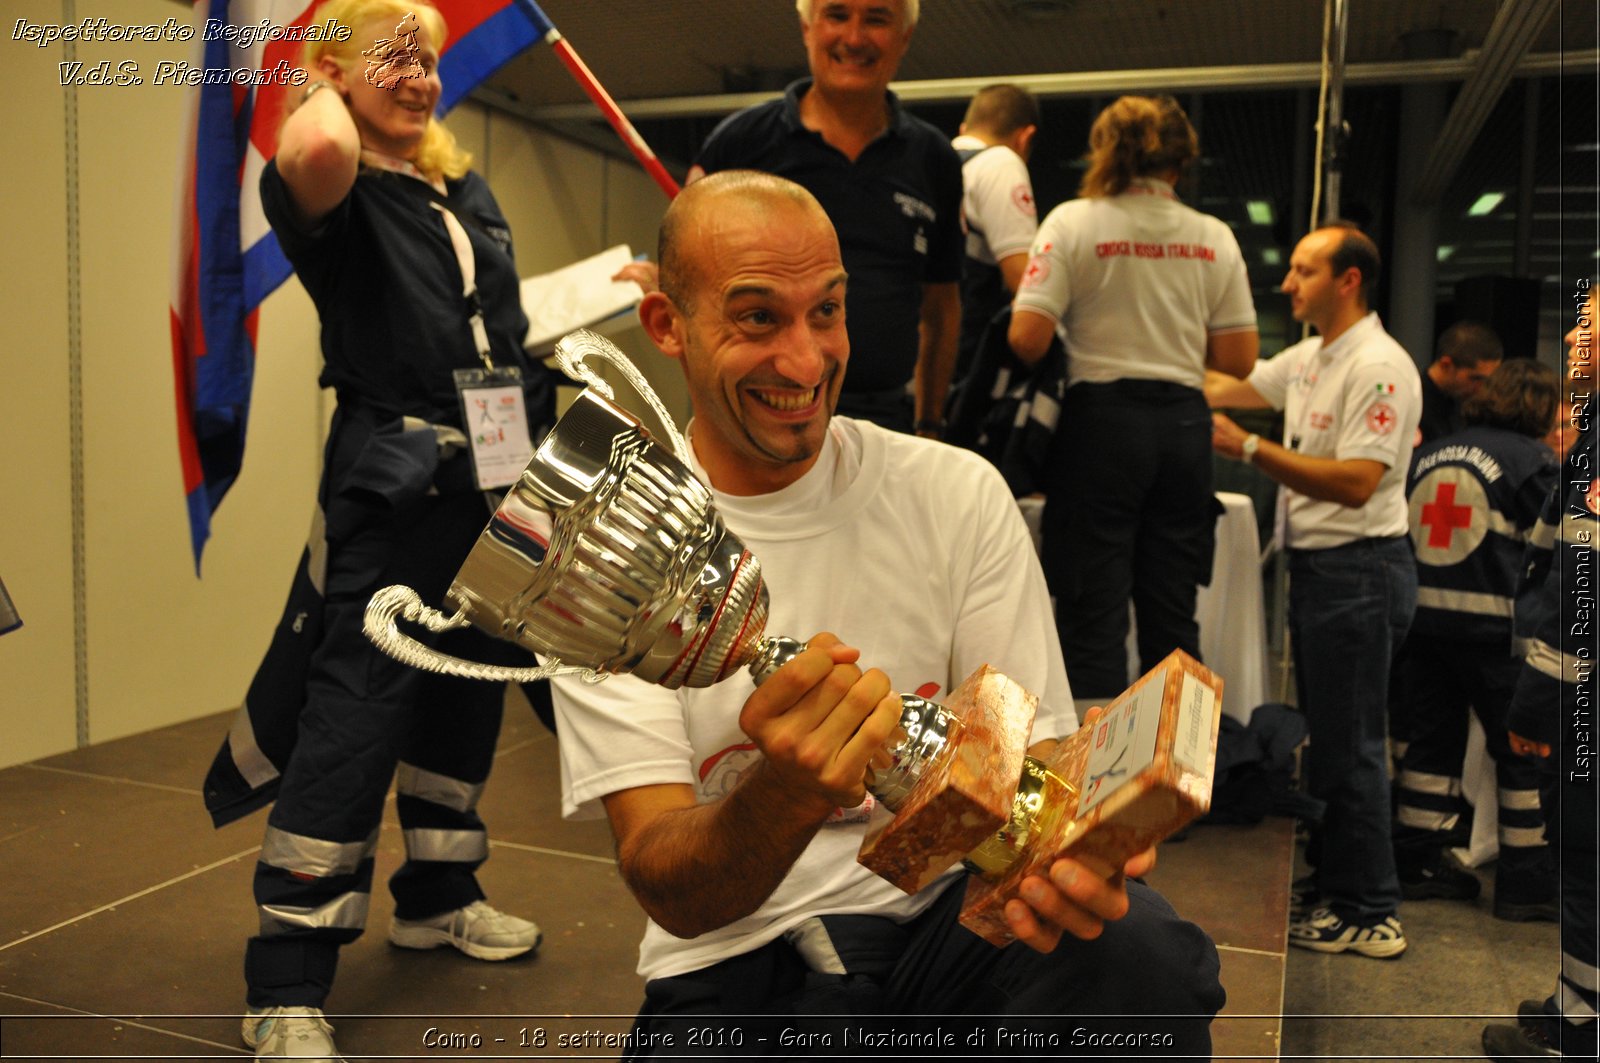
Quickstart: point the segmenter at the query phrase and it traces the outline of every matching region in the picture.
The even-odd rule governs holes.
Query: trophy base
[[[1180,649],[1169,656],[1110,703],[1102,716],[1059,744],[1045,760],[1047,768],[1078,789],[1074,806],[1028,841],[1023,854],[1005,873],[992,881],[976,876],[970,878],[960,923],[998,947],[1015,940],[1003,916],[1004,905],[1027,875],[1043,874],[1060,855],[1082,860],[1109,872],[1190,822],[1209,809],[1223,680]]]
[[[858,857],[859,862],[908,894],[919,891],[995,834],[1010,818],[1038,699],[1010,678],[985,665],[968,677],[943,703],[959,722],[948,748],[911,789],[892,820],[866,837]]]

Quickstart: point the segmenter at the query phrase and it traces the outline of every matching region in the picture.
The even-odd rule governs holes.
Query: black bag
[[[1299,711],[1279,703],[1268,703],[1255,707],[1246,726],[1224,713],[1220,722],[1210,811],[1200,822],[1243,824],[1259,823],[1266,815],[1294,816],[1310,822],[1320,822],[1326,803],[1294,787],[1295,751],[1308,734],[1307,722]]]
[[[986,327],[968,374],[951,389],[944,440],[980,453],[1000,470],[1015,498],[1041,491],[1052,436],[1058,423],[1066,385],[1067,354],[1058,337],[1054,336],[1044,356],[1032,366],[1023,363],[1011,350],[1006,336],[1012,312],[1009,306],[999,311]]]

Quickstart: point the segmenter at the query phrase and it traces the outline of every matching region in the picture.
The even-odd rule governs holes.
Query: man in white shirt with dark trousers
[[[1421,408],[1420,377],[1409,354],[1387,334],[1369,304],[1381,262],[1372,240],[1347,223],[1331,222],[1300,240],[1281,289],[1290,295],[1294,319],[1311,324],[1319,334],[1257,364],[1246,381],[1211,373],[1205,391],[1213,408],[1271,407],[1285,412],[1284,444],[1247,433],[1225,415],[1215,414],[1213,441],[1218,453],[1254,464],[1282,487],[1280,531],[1290,562],[1289,620],[1300,709],[1307,715],[1311,739],[1307,763],[1310,793],[1328,804],[1307,856],[1315,856],[1313,881],[1299,884],[1303,910],[1290,923],[1289,944],[1319,951],[1391,959],[1406,950],[1406,939],[1396,914],[1401,896],[1391,845],[1385,711],[1391,662],[1409,628],[1416,604],[1417,576],[1409,535],[1405,482]]]

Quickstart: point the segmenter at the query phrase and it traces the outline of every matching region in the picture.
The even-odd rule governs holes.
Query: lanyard
[[[461,222],[449,208],[435,200],[429,204],[440,213],[453,249],[463,280],[463,295],[469,314],[469,323],[478,355],[487,369],[494,369],[481,302],[478,296],[475,280],[475,257],[469,236]],[[442,195],[448,194],[443,182],[430,180],[412,162],[363,148],[360,156],[364,164],[422,181]]]
[[[486,369],[494,369],[482,308],[475,284],[475,260],[469,237],[458,218],[446,206],[434,201],[431,206],[440,212],[457,258],[463,280],[463,295],[469,311],[469,322],[478,354]]]

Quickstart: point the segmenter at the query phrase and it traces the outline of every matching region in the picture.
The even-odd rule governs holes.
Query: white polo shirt
[[[1003,258],[1029,252],[1038,226],[1037,211],[1026,163],[1014,150],[1004,145],[989,146],[976,136],[960,135],[951,142],[956,151],[978,151],[963,163],[962,221],[967,255],[987,265],[997,265]]]
[[[1409,531],[1405,482],[1421,411],[1421,379],[1413,359],[1383,328],[1375,313],[1370,313],[1328,345],[1315,336],[1257,363],[1247,381],[1269,404],[1285,413],[1285,444],[1300,454],[1337,460],[1372,459],[1386,466],[1373,496],[1360,508],[1314,499],[1283,487],[1287,513],[1287,547],[1322,550],[1364,538],[1406,535]]]
[[[1139,178],[1120,196],[1081,198],[1058,205],[1044,220],[1034,241],[1031,258],[1014,305],[1017,310],[1042,313],[1065,326],[1070,384],[1128,379],[1163,380],[1198,388],[1203,384],[1207,335],[1257,329],[1245,264],[1235,238],[1225,223],[1182,204],[1164,179]]]

